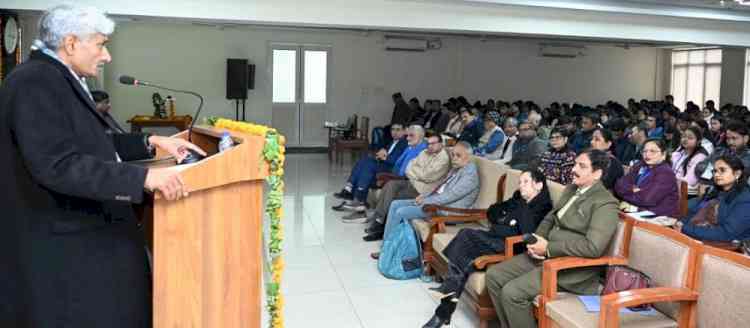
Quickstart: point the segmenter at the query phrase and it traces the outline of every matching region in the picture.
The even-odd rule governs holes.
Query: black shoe
[[[333,196],[339,199],[346,200],[353,200],[353,194],[350,192],[344,189],[337,193],[333,194]]]
[[[347,202],[345,200],[338,205],[332,206],[332,209],[335,211],[345,211],[344,208]]]
[[[367,235],[363,237],[364,242],[365,241],[375,241],[382,240],[384,236],[384,231],[382,231],[376,232],[378,231],[367,234]]]
[[[375,220],[363,231],[367,234],[374,233],[372,232],[384,231],[384,224],[382,224],[376,220]]]
[[[458,299],[453,297],[446,297],[441,299],[441,303],[435,311],[435,313],[433,316],[422,328],[441,328],[442,326],[449,325],[452,315],[455,311],[457,305]]]

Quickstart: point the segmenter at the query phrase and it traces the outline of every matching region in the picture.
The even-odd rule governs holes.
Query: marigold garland
[[[283,239],[283,228],[281,221],[283,214],[282,201],[283,203],[284,185],[283,180],[285,156],[285,138],[276,129],[261,125],[218,118],[209,118],[209,123],[214,127],[242,132],[266,138],[262,152],[262,159],[268,164],[269,172],[266,181],[270,188],[266,203],[265,210],[270,219],[270,239],[268,245],[268,250],[271,257],[271,281],[266,286],[267,302],[266,307],[269,313],[269,328],[284,328],[283,315],[284,298],[280,291],[285,263],[281,255],[281,246]]]

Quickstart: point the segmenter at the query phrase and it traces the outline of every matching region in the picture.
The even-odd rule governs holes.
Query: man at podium
[[[151,327],[151,294],[143,236],[137,229],[131,204],[142,202],[144,189],[160,192],[169,201],[186,196],[188,191],[175,171],[167,169],[148,169],[124,163],[120,159],[145,157],[153,147],[159,147],[181,160],[192,149],[204,154],[198,147],[184,140],[137,134],[105,134],[113,126],[96,111],[92,97],[83,79],[97,75],[97,67],[111,61],[106,45],[115,23],[93,7],[59,6],[48,10],[41,18],[39,36],[29,60],[14,69],[0,88],[0,179],[5,187],[0,205],[0,298],[0,327]]]

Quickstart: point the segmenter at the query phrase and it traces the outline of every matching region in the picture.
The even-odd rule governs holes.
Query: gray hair
[[[539,124],[542,118],[541,115],[535,112],[532,112],[528,117],[528,122],[532,124],[535,128],[540,126],[539,125]]]
[[[415,124],[410,126],[409,129],[416,134],[417,134],[421,137],[423,137],[425,136],[425,132],[424,128],[420,125]]]
[[[459,141],[454,147],[460,146],[464,148],[467,152],[470,155],[474,153],[473,148],[470,143],[469,143],[465,141]]]
[[[82,40],[87,39],[96,34],[100,33],[108,36],[114,32],[115,22],[109,18],[101,11],[93,7],[85,6],[70,5],[66,4],[57,6],[50,9],[44,13],[39,22],[39,39],[45,46],[51,50],[56,51],[61,45],[64,38],[72,34]]]

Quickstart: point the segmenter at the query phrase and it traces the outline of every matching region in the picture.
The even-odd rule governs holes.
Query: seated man
[[[91,91],[91,95],[95,103],[97,112],[99,112],[110,125],[112,128],[107,131],[109,133],[126,133],[124,129],[119,125],[114,118],[110,115],[111,105],[109,96],[106,92],[98,90]]]
[[[353,200],[355,188],[365,184],[369,188],[377,173],[390,171],[407,146],[407,141],[405,137],[405,131],[401,124],[391,124],[391,133],[394,138],[390,145],[377,151],[374,157],[370,156],[366,156],[359,160],[354,166],[344,188],[338,193],[334,194],[335,197],[345,200]]]
[[[356,212],[349,216],[341,219],[345,222],[361,222],[364,218],[372,223],[365,231],[367,235],[362,239],[369,241],[382,239],[388,210],[392,201],[398,199],[411,199],[416,197],[420,194],[434,190],[437,185],[445,176],[451,168],[450,156],[443,146],[441,136],[437,134],[427,136],[428,148],[423,151],[412,161],[408,164],[406,172],[407,180],[400,180],[396,179],[388,181],[384,186],[376,205],[375,211],[369,218],[362,212]]]
[[[512,117],[509,117],[504,120],[503,125],[503,131],[506,136],[506,138],[502,145],[494,152],[486,155],[485,158],[493,161],[499,164],[505,164],[512,159],[513,149],[514,144],[517,139],[518,131],[518,123],[516,119]]]
[[[524,328],[537,326],[533,313],[533,299],[541,293],[542,275],[542,264],[544,260],[567,256],[590,258],[597,258],[603,256],[617,229],[618,215],[618,202],[603,185],[600,180],[609,163],[608,155],[600,150],[587,150],[578,155],[574,169],[574,181],[564,191],[557,206],[548,214],[536,230],[537,243],[527,246],[527,253],[518,255],[509,260],[494,265],[489,268],[486,275],[486,284],[502,327]],[[601,268],[581,268],[562,271],[558,277],[558,286],[562,289],[576,293],[589,295],[597,293],[601,273]]]
[[[400,177],[404,177],[407,166],[421,151],[427,148],[424,138],[424,129],[418,125],[411,125],[408,130],[406,138],[408,145],[389,170],[380,170],[374,173],[372,170],[364,172],[360,176],[353,180],[353,199],[349,202],[344,202],[332,209],[339,211],[349,211],[362,212],[366,210],[366,202],[370,187],[375,185],[376,179],[378,174],[385,173]]]
[[[712,163],[722,156],[727,155],[735,155],[740,158],[744,165],[746,174],[750,172],[750,149],[747,147],[750,140],[750,131],[746,125],[738,121],[731,121],[727,123],[726,134],[726,141],[727,147],[718,147],[708,158],[696,165],[694,174],[704,181],[711,179],[713,174],[711,170]]]
[[[481,119],[477,114],[474,109],[466,108],[466,107],[462,109],[460,114],[464,124],[463,130],[458,138],[459,141],[465,141],[469,143],[473,147],[477,145],[480,139],[483,134],[483,123]]]
[[[535,129],[533,125],[527,122],[519,124],[517,139],[513,145],[512,153],[513,151],[512,159],[505,164],[516,170],[524,170],[547,149],[547,143],[539,138],[537,137]]]
[[[444,180],[433,190],[420,194],[416,199],[396,200],[392,202],[389,211],[384,233],[384,239],[401,221],[426,218],[426,214],[422,210],[423,206],[431,204],[463,209],[472,208],[478,196],[480,182],[477,167],[472,158],[473,148],[466,142],[459,142],[452,150],[451,155],[453,168]],[[371,255],[374,259],[379,257],[378,252]]]
[[[475,150],[475,155],[485,157],[486,155],[494,153],[503,143],[506,137],[503,131],[499,126],[501,118],[499,113],[495,111],[490,111],[485,115],[484,122],[484,126],[485,132],[479,140],[478,146]]]

